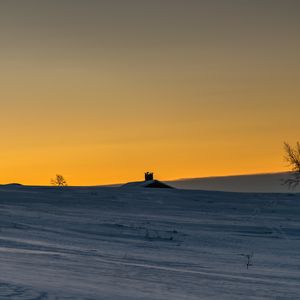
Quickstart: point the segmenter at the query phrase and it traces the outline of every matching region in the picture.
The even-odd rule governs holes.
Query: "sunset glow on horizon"
[[[70,185],[90,185],[119,183],[143,179],[143,171],[153,171],[162,180],[184,178],[287,171],[287,165],[283,158],[283,141],[293,143],[299,140],[300,81],[300,2],[291,0],[282,1],[272,0],[227,0],[148,1],[118,0],[102,1],[86,0],[16,1],[0,1],[0,25],[1,47],[0,53],[1,103],[1,168],[0,183],[18,182],[24,184],[48,185],[55,174],[63,174]]]

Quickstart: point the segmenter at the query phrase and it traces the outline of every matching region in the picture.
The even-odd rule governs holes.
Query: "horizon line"
[[[275,171],[277,172],[273,172],[251,173],[234,174],[224,175],[216,175],[200,177],[188,177],[173,179],[158,179],[165,182],[171,182],[188,180],[207,179],[221,178],[232,177],[254,176],[272,175],[281,174],[293,173],[293,171]],[[85,185],[69,185],[68,183],[67,187],[108,187],[119,186],[131,181],[126,181],[128,182],[110,183],[105,184]],[[56,187],[52,185],[34,184],[24,184],[17,182],[10,182],[8,183],[1,183],[0,186],[15,185],[38,187]],[[139,180],[142,181],[144,180]]]

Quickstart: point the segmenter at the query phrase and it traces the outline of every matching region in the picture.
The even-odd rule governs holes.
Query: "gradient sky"
[[[35,0],[0,0],[0,83],[1,108],[0,113],[1,147],[0,183],[17,182],[28,184],[48,184],[57,173],[63,174],[71,185],[87,185],[122,182],[141,179],[144,171],[153,170],[160,179],[265,172],[288,170],[283,158],[283,140],[293,143],[299,140],[300,84],[300,0],[159,0]]]

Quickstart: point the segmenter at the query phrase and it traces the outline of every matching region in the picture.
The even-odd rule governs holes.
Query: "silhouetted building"
[[[153,173],[147,172],[145,174],[145,181],[134,182],[130,182],[126,184],[123,185],[123,187],[136,188],[165,188],[172,189],[174,188],[160,181],[156,180],[154,180],[154,176]]]
[[[146,172],[145,175],[145,181],[149,181],[154,180],[154,174],[150,172]]]

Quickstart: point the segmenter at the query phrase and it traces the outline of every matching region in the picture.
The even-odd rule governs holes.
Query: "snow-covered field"
[[[272,193],[300,193],[300,185],[296,186],[295,188],[291,189],[283,182],[292,177],[291,172],[282,172],[280,173],[273,173],[244,175],[226,176],[217,177],[197,178],[190,178],[170,181],[166,182],[168,184],[177,188],[185,189],[225,191],[229,192]]]
[[[112,300],[159,299],[163,300],[202,299],[300,299],[300,194],[246,194],[197,191],[112,188],[70,188],[26,187],[12,186],[0,186],[0,299],[22,299],[35,300],[58,299],[97,299]],[[248,258],[251,265],[247,268]]]

